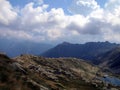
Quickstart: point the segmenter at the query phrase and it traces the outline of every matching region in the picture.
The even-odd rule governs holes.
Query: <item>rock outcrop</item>
[[[72,58],[46,58],[38,56],[28,55],[22,55],[17,57],[13,59],[11,59],[5,55],[0,54],[0,90],[101,90],[104,88],[109,88],[109,87],[105,85],[105,83],[101,81],[98,77],[102,77],[104,74],[98,67],[91,64],[80,59]],[[112,87],[108,90],[112,90],[113,86],[110,86]],[[115,86],[114,88],[116,88]]]

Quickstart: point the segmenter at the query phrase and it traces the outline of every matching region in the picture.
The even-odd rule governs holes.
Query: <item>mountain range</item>
[[[107,42],[90,42],[83,44],[72,44],[67,42],[63,42],[63,43],[56,46],[52,48],[41,54],[43,56],[38,56],[27,54],[22,54],[13,58],[9,58],[5,53],[0,53],[0,90],[119,90],[120,88],[120,45],[118,44]],[[12,55],[14,55],[13,56],[21,53],[29,51],[29,53],[34,53],[30,51],[36,51],[35,53],[40,53],[41,49],[41,47],[37,44],[31,45],[34,43],[28,42],[27,42],[23,44],[18,43],[14,46],[12,42],[7,42],[7,45],[3,40],[3,43],[1,43],[0,47],[9,47],[5,49],[9,51],[12,51],[7,54]],[[10,49],[10,46],[12,46],[13,49]],[[45,47],[43,43],[43,47]],[[3,49],[4,52],[4,48],[0,48]]]
[[[98,56],[99,55],[100,55],[111,50],[116,47],[120,45],[119,44],[111,43],[107,41],[105,42],[90,42],[83,44],[73,44],[66,42],[62,42],[64,43],[59,44],[55,47],[51,49],[50,49],[47,51],[41,54],[42,56],[49,57],[57,57],[55,58],[62,57],[71,57],[80,58],[86,60],[94,61]]]
[[[9,40],[5,39],[0,39],[0,52],[4,52],[5,53],[10,57],[15,57],[21,54],[29,54],[38,55],[53,47],[53,45],[49,44],[41,43],[26,41],[21,41],[11,40],[7,39]]]
[[[59,44],[55,47],[51,49],[50,49],[42,54],[42,56],[47,57],[53,58],[66,57],[78,58],[83,59],[86,61],[88,61],[92,63],[93,64],[98,65],[103,68],[104,71],[108,71],[113,73],[117,73],[120,74],[120,46],[119,44],[111,43],[107,41],[105,42],[90,42],[83,44],[73,44],[66,42],[62,42],[64,43]]]

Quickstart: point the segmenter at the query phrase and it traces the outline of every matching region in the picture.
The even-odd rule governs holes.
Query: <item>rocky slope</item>
[[[29,55],[22,55],[17,57],[13,59],[11,59],[5,55],[4,54],[0,54],[0,90],[103,90],[105,88],[104,90],[107,90],[108,87],[109,89],[109,90],[113,90],[111,89],[109,88],[115,88],[115,86],[110,86],[110,87],[100,80],[98,77],[102,77],[104,74],[99,68],[92,65],[80,59],[72,58],[46,58],[37,56]],[[117,90],[119,89],[115,89]]]
[[[58,89],[58,88],[62,90],[65,89],[69,90],[74,88],[78,89],[77,88],[85,90],[95,89],[95,87],[90,83],[88,82],[92,82],[92,80],[95,76],[95,73],[99,70],[98,68],[91,65],[81,60],[66,58],[67,59],[62,58],[56,59],[58,58],[46,58],[40,57],[29,55],[25,55],[15,58],[15,60],[28,70],[33,73],[38,75],[38,79],[40,76],[41,80],[40,78],[41,82],[43,80],[47,86],[53,89]],[[88,83],[86,83],[87,81]]]
[[[98,59],[100,66],[107,70],[109,70],[114,73],[119,74],[120,74],[120,47],[117,47],[109,51],[103,55],[98,58]]]

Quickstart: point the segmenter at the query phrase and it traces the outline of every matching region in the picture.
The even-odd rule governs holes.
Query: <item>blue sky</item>
[[[50,10],[52,8],[63,8],[66,14],[70,14],[68,10],[69,6],[73,3],[74,0],[61,0],[63,1],[59,0],[44,0],[43,2],[46,4],[50,5],[49,6],[48,10]],[[37,1],[35,0],[9,0],[12,5],[16,7],[16,6],[23,7],[28,3]],[[106,0],[96,0],[97,3],[102,7],[104,7],[104,4],[108,1]],[[76,1],[77,0],[75,0],[75,1]]]
[[[68,9],[69,6],[72,2],[72,0],[61,0],[63,1],[59,0],[44,0],[44,3],[49,5],[48,11],[49,10],[52,8],[63,8],[66,14],[70,14],[67,9]],[[9,0],[12,5],[16,7],[16,6],[23,7],[28,3],[32,2],[36,2],[36,0]]]
[[[0,12],[0,38],[8,39],[25,40],[42,43],[59,43],[65,41],[73,43],[81,43],[95,41],[107,41],[120,43],[120,16],[120,1],[118,0],[0,0],[0,7],[1,5]]]
[[[104,7],[104,4],[109,0],[96,0],[98,4],[102,7]]]

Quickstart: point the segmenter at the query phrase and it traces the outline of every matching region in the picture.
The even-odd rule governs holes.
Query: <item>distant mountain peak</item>
[[[103,42],[97,41],[99,42],[87,42],[84,44],[91,44],[89,43],[95,44],[102,43],[107,44],[105,43],[110,44],[112,44],[108,41]]]
[[[114,44],[107,42],[90,42],[83,44],[72,44],[68,42],[64,42],[60,44],[59,44],[53,48],[49,50],[42,54],[42,56],[49,57],[70,57],[81,58],[87,60],[94,60],[98,55],[106,52],[118,46],[118,44]]]
[[[67,45],[71,44],[71,43],[64,41],[64,42],[60,44],[62,45]]]
[[[111,43],[109,41],[105,41],[105,43]]]

